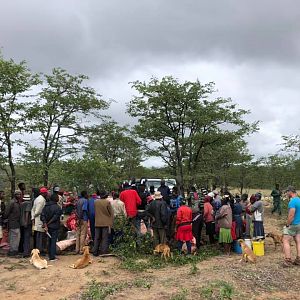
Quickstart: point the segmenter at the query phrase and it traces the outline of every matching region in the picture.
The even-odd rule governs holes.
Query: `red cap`
[[[41,187],[40,189],[40,193],[48,193],[48,189],[45,187]]]

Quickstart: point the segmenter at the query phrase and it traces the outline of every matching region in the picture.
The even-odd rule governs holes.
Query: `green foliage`
[[[172,300],[186,300],[187,298],[188,290],[184,288],[181,289],[181,290],[170,298]]]
[[[217,300],[232,299],[234,295],[234,287],[228,283],[224,281],[215,281],[210,283],[206,286],[199,289],[199,291],[201,295],[204,299],[211,300]]]
[[[160,80],[156,78],[152,78],[149,83],[137,81],[133,82],[133,86],[139,94],[133,98],[128,107],[128,112],[131,116],[139,118],[138,124],[135,127],[135,131],[144,142],[144,145],[149,155],[161,157],[164,161],[172,170],[179,182],[182,189],[184,178],[188,178],[192,182],[202,159],[202,155],[208,147],[217,148],[225,143],[232,142],[256,130],[257,130],[257,123],[250,124],[243,120],[244,115],[248,114],[248,111],[240,109],[228,99],[218,98],[210,101],[209,96],[214,92],[214,84],[210,83],[203,85],[198,81],[194,82],[187,81],[182,83],[172,77],[165,77]]]
[[[191,264],[190,275],[194,275],[197,274],[197,273],[199,270],[195,262],[193,261]]]
[[[15,164],[13,154],[14,145],[18,144],[14,134],[24,132],[24,122],[27,120],[24,117],[24,110],[27,104],[27,100],[30,96],[28,92],[32,86],[39,84],[39,79],[37,75],[32,75],[29,69],[24,61],[17,63],[12,60],[4,60],[0,54],[0,134],[0,167],[5,173],[11,185],[11,192],[15,191],[16,177]]]
[[[121,264],[121,268],[134,272],[141,272],[146,271],[150,269],[159,269],[164,268],[168,266],[182,266],[187,264],[191,264],[193,272],[197,272],[197,268],[196,263],[207,259],[211,257],[219,254],[219,252],[215,250],[209,248],[205,249],[202,248],[201,252],[196,255],[190,256],[178,255],[177,252],[173,253],[173,257],[166,261],[159,255],[142,255],[138,253],[133,257],[125,257]]]
[[[74,153],[78,153],[81,149],[84,133],[90,117],[101,118],[100,110],[108,108],[109,104],[102,99],[93,88],[84,85],[84,81],[89,77],[82,75],[73,76],[69,74],[64,70],[57,68],[52,70],[52,75],[44,75],[45,86],[39,94],[39,98],[26,108],[26,118],[29,122],[27,127],[29,132],[38,134],[40,143],[37,147],[29,143],[25,143],[26,147],[26,153],[24,156],[24,161],[34,162],[38,161],[42,167],[44,179],[44,185],[48,185],[49,170],[53,163],[62,158],[70,155]]]
[[[131,288],[133,287],[146,289],[150,289],[152,285],[149,279],[143,278],[138,278],[140,279],[136,279],[132,282],[126,282],[128,281],[117,283],[119,284],[105,284],[98,282],[94,280],[88,284],[87,290],[83,293],[81,295],[80,299],[83,300],[101,300],[106,299],[106,297],[114,294],[127,288]]]
[[[142,151],[140,145],[128,128],[130,126],[119,126],[115,121],[107,121],[100,125],[91,127],[89,130],[88,138],[88,142],[85,148],[85,153],[86,157],[93,160],[96,159],[100,159],[104,161],[108,164],[116,168],[118,172],[115,177],[122,178],[128,178],[135,176],[136,170],[142,160]]]

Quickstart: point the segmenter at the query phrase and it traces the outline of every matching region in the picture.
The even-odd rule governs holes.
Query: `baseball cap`
[[[48,193],[48,189],[45,187],[41,187],[40,189],[40,193]]]
[[[288,186],[285,192],[289,192],[296,193],[296,189],[292,186]]]
[[[59,186],[55,186],[53,189],[54,192],[59,192],[60,191],[60,187]]]

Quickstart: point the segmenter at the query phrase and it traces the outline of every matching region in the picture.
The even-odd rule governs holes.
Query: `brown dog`
[[[89,248],[88,246],[84,246],[83,249],[83,253],[82,257],[75,262],[75,264],[70,265],[71,268],[76,269],[80,269],[84,268],[89,265],[92,261],[91,256],[90,258]]]
[[[277,245],[281,245],[282,247],[282,241],[283,237],[282,235],[271,232],[267,234],[266,237],[271,237],[273,240],[275,246],[275,250],[277,249]]]
[[[160,244],[156,246],[153,252],[153,254],[157,254],[161,253],[161,257],[164,257],[165,261],[166,260],[168,259],[166,258],[173,257],[173,255],[170,250],[170,247],[166,244]]]
[[[256,263],[256,256],[250,248],[245,244],[244,240],[241,239],[237,241],[240,243],[242,250],[242,259],[239,261],[243,261],[247,262],[249,261],[253,263]]]
[[[47,261],[45,259],[41,259],[39,255],[40,253],[39,249],[33,249],[31,252],[31,256],[30,263],[34,265],[33,266],[40,270],[43,269],[47,269],[48,267]]]

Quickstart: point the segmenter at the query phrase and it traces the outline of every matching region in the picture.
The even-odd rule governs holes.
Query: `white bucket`
[[[252,243],[251,239],[245,239],[244,241],[247,246],[251,249],[252,249]]]

